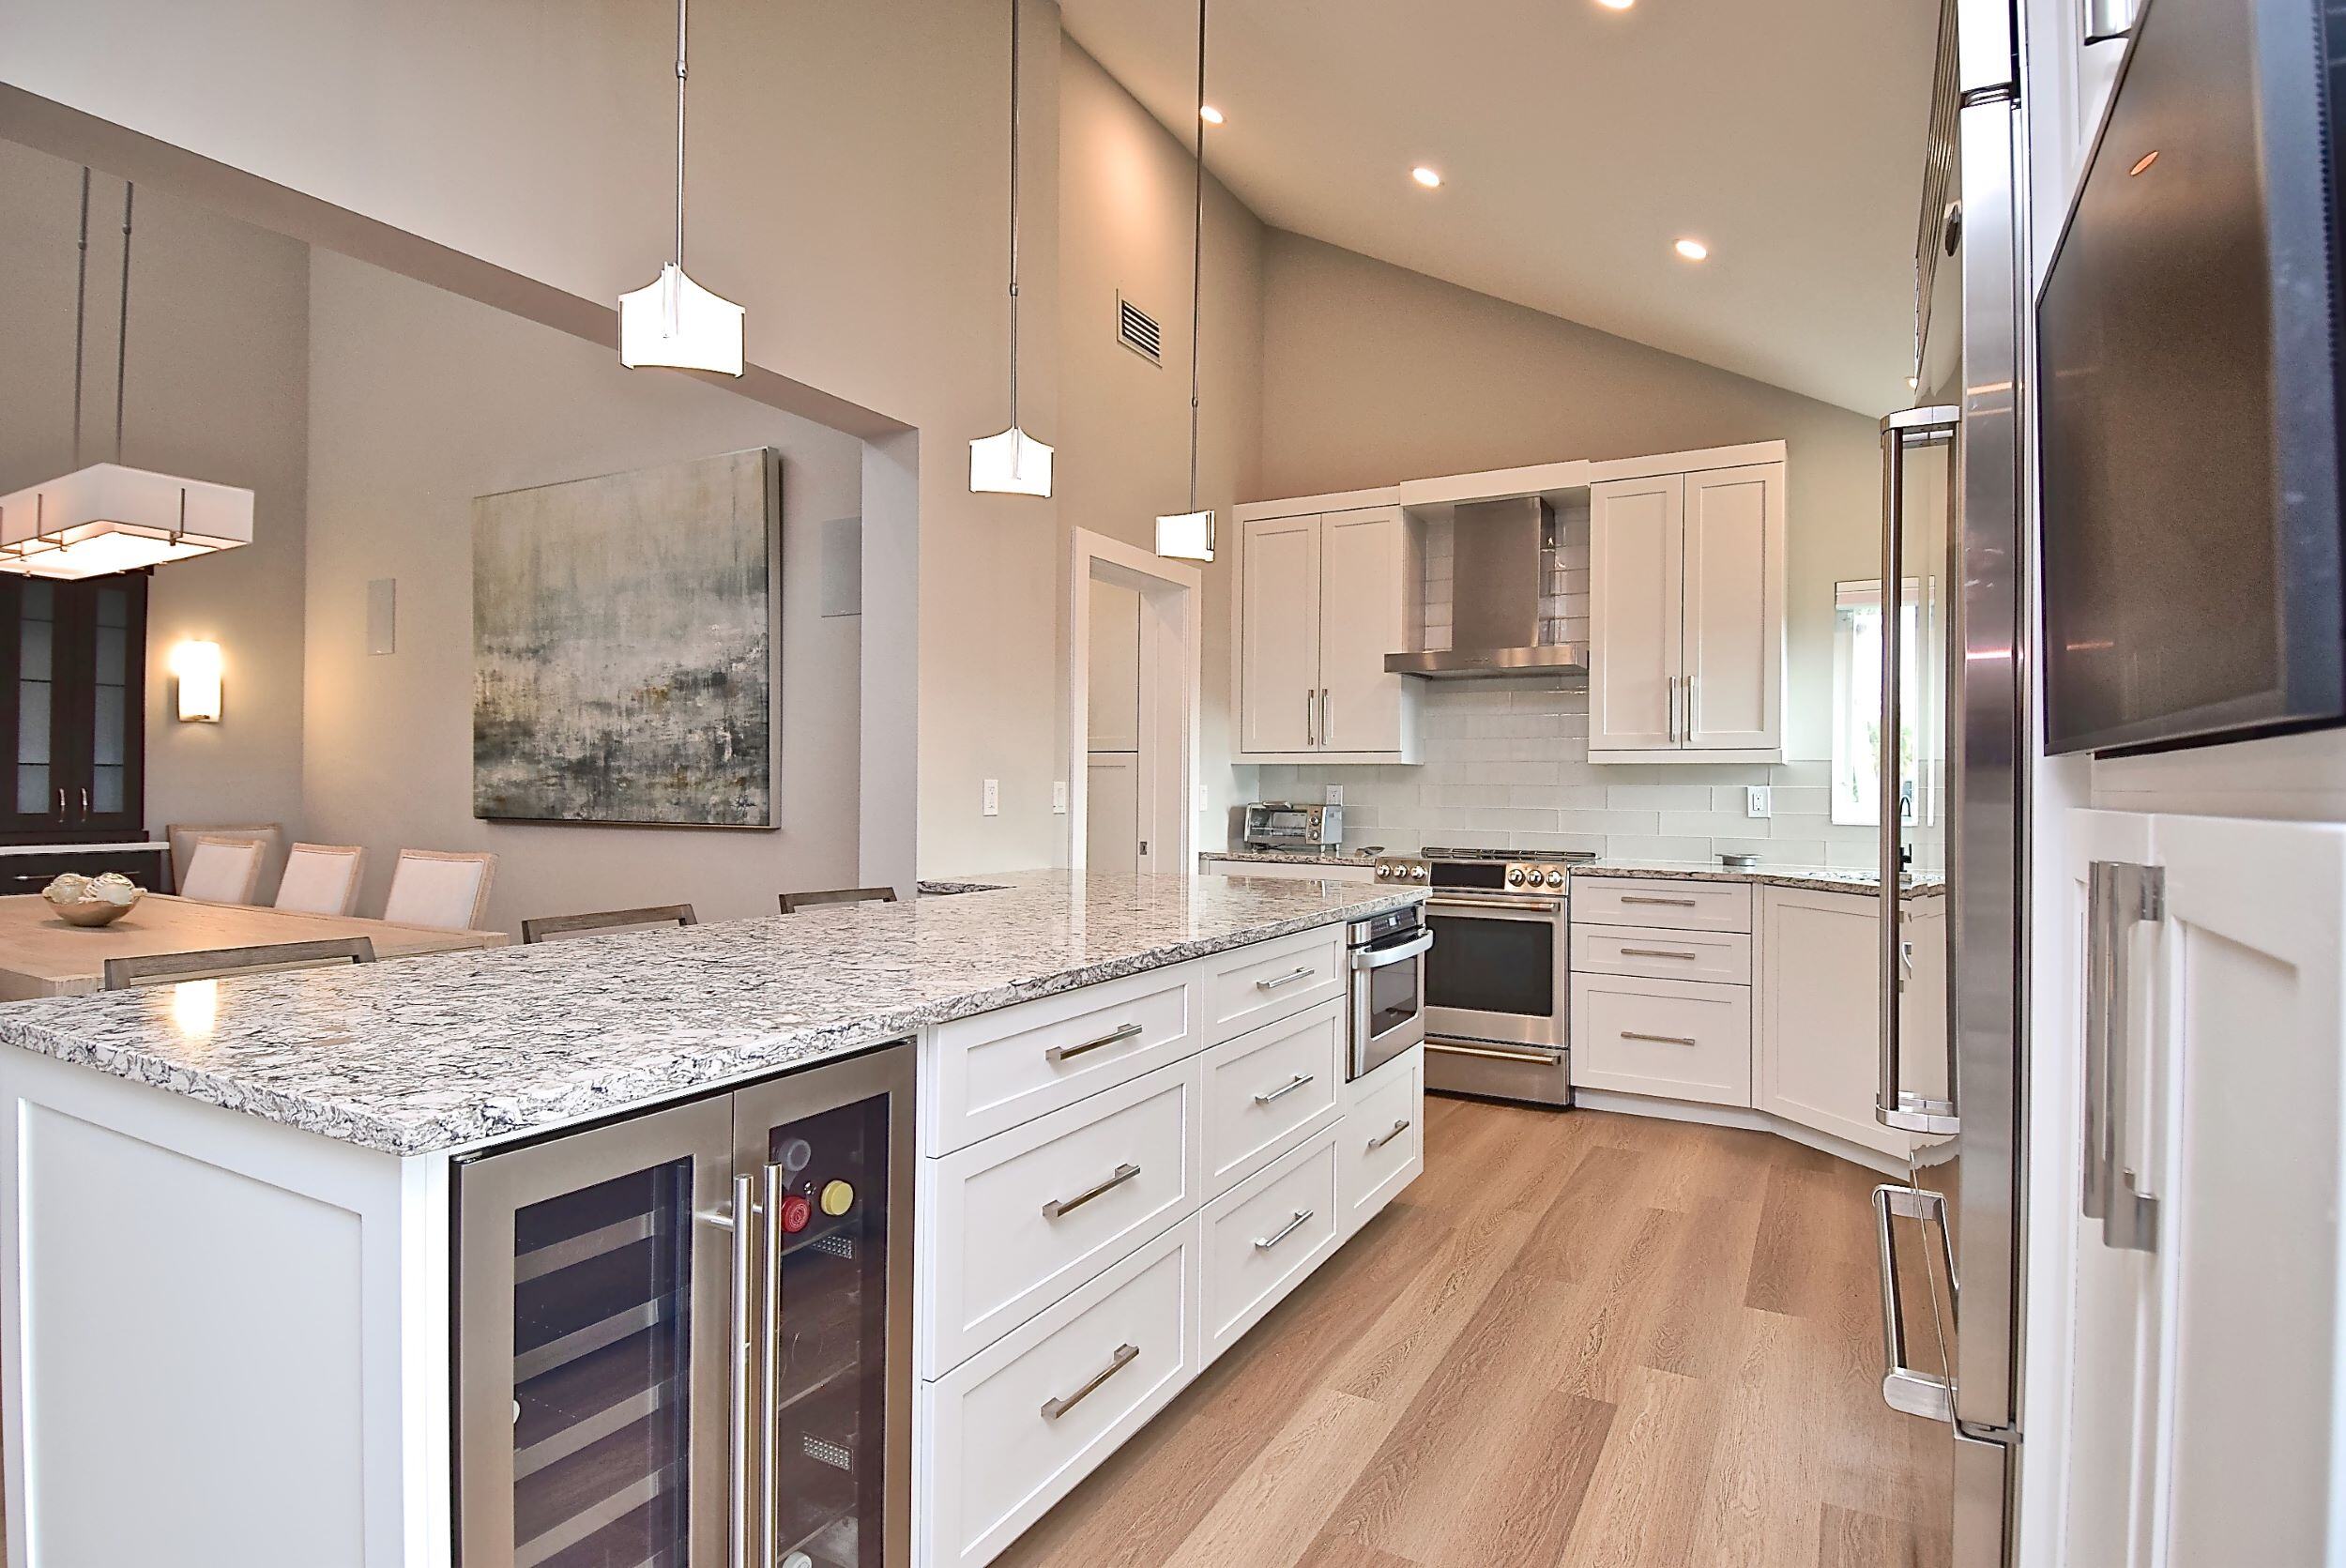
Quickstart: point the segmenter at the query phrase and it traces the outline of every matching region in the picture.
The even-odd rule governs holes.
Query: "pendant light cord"
[[[122,460],[124,414],[127,379],[127,331],[131,254],[132,219],[135,186],[127,182],[122,227],[123,248],[117,345],[117,374],[115,406],[114,460],[118,465]]]
[[[72,431],[72,470],[78,472],[83,465],[83,410],[84,387],[85,333],[91,169],[84,165],[82,171],[76,304],[75,360],[73,378]]]
[[[1205,206],[1203,174],[1204,107],[1206,99],[1207,31],[1207,0],[1198,0],[1197,85],[1195,123],[1192,335],[1192,380],[1190,413],[1189,510],[1196,512],[1199,439],[1200,375],[1199,356],[1202,287],[1202,236]]]
[[[1019,429],[1019,313],[1021,92],[1021,22],[1024,0],[1011,0],[1010,139],[1009,145],[1009,265],[1008,284],[1010,325],[1009,359],[1011,425]]]
[[[678,269],[682,268],[685,234],[686,107],[687,86],[687,0],[678,0],[677,14],[677,157],[676,206],[674,229],[674,261]]]

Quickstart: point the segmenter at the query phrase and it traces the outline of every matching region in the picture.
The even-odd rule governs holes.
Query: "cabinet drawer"
[[[922,1161],[923,1231],[931,1254],[920,1299],[925,1317],[923,1376],[937,1377],[1055,1301],[1198,1203],[1200,1064],[1194,1057],[942,1158]]]
[[[1340,1129],[1331,1128],[1269,1165],[1229,1194],[1207,1206],[1202,1218],[1205,1360],[1209,1363],[1272,1309],[1333,1250],[1336,1242],[1337,1208],[1335,1139]]]
[[[943,1155],[1195,1053],[1204,1042],[1195,1026],[1198,966],[1183,964],[937,1026],[931,1039],[937,1089],[923,1108],[923,1152]]]
[[[1573,922],[1709,931],[1750,932],[1751,928],[1750,884],[1659,879],[1653,880],[1578,875],[1570,882],[1570,913]]]
[[[1284,1017],[1289,1016],[1344,993],[1343,927],[1331,925],[1216,954],[1203,961],[1207,976],[1209,1043],[1216,1043]]]
[[[1211,1198],[1266,1165],[1300,1138],[1325,1128],[1341,1114],[1337,1097],[1344,1081],[1347,1012],[1341,1000],[1330,1000],[1302,1014],[1247,1033],[1211,1048],[1204,1058],[1205,1155],[1202,1192]]]
[[[1424,1046],[1418,1046],[1381,1066],[1369,1075],[1347,1087],[1348,1106],[1338,1134],[1340,1202],[1339,1241],[1348,1240],[1418,1176],[1424,1169]]]
[[[1200,1363],[1198,1220],[1193,1214],[1060,1302],[919,1392],[922,1468],[919,1560],[932,1568],[975,1568],[995,1557],[1153,1416],[1195,1377]]]
[[[1744,984],[1751,983],[1751,937],[1744,933],[1693,932],[1656,927],[1575,924],[1571,940],[1571,968],[1577,972]]]
[[[1576,1086],[1741,1106],[1751,1104],[1751,990],[1745,986],[1577,974],[1573,982],[1571,1074]]]

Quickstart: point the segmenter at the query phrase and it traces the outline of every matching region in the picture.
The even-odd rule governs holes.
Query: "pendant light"
[[[623,366],[699,370],[738,376],[744,373],[745,310],[699,285],[684,272],[687,53],[687,0],[677,0],[677,172],[673,256],[651,283],[620,297],[620,356]]]
[[[0,572],[68,582],[140,569],[249,544],[252,537],[254,496],[252,491],[131,467],[122,463],[134,186],[126,185],[113,461],[83,465],[82,416],[86,319],[90,172],[85,166],[82,182],[73,389],[72,472],[0,498]]]
[[[1199,437],[1199,358],[1204,203],[1202,145],[1206,126],[1207,0],[1198,0],[1196,100],[1191,119],[1195,132],[1192,331],[1188,511],[1156,518],[1156,553],[1159,556],[1211,562],[1214,556],[1216,517],[1213,510],[1197,508],[1197,478]]]
[[[1021,108],[1021,17],[1024,0],[1011,0],[1011,48],[1009,196],[1010,426],[1003,433],[971,440],[969,486],[972,492],[1050,496],[1055,449],[1025,434],[1018,424],[1020,144]]]

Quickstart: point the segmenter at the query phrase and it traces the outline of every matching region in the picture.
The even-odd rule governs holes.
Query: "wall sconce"
[[[220,723],[222,709],[221,650],[218,643],[205,639],[180,642],[172,651],[168,666],[175,679],[177,718],[183,722]]]

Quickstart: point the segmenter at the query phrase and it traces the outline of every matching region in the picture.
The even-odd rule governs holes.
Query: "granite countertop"
[[[1091,875],[1062,871],[996,875],[992,891],[964,896],[830,906],[791,915],[148,989],[0,1005],[0,1042],[369,1149],[404,1156],[470,1147],[593,1118],[905,1037],[924,1026],[1409,904],[1422,894],[1318,882],[1183,875]]]
[[[1302,864],[1373,867],[1378,857],[1360,852],[1336,849],[1300,851],[1248,849],[1201,852],[1199,861],[1282,862]]]
[[[1729,868],[1713,861],[1648,860],[1609,858],[1569,866],[1572,876],[1645,877],[1666,879],[1754,883],[1820,891],[1871,892],[1881,888],[1878,869],[1763,864],[1746,868]],[[1905,891],[1930,892],[1943,890],[1944,876],[1937,873],[1910,874],[1903,881]]]

